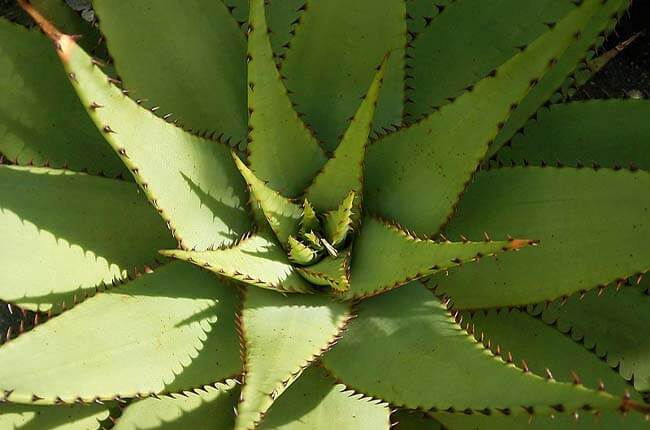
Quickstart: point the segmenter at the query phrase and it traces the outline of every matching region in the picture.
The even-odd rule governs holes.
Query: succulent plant
[[[336,0],[92,1],[99,27],[87,23],[60,1],[19,1],[41,30],[0,20],[0,150],[5,156],[0,171],[0,298],[23,319],[8,329],[0,350],[0,428],[86,430],[103,428],[124,429],[466,429],[549,428],[646,428],[644,392],[650,389],[650,347],[645,336],[649,301],[643,276],[650,261],[650,124],[650,104],[645,100],[569,101],[570,95],[618,51],[595,54],[629,4],[629,0],[497,0]]]

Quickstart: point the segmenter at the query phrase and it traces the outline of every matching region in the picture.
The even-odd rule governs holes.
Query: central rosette
[[[326,193],[329,198],[318,198],[320,178],[325,177],[327,170],[322,171],[306,192],[302,202],[289,199],[269,187],[255,175],[237,156],[233,155],[237,166],[248,184],[255,219],[260,229],[270,228],[278,241],[286,251],[289,259],[294,265],[297,272],[313,286],[328,286],[338,291],[343,292],[349,290],[350,246],[352,231],[360,221],[361,201],[359,195],[360,181],[357,189],[351,189],[335,208],[328,210],[323,204],[323,200],[331,200],[332,192]],[[310,197],[321,205],[312,203]],[[340,189],[334,192],[342,194]]]

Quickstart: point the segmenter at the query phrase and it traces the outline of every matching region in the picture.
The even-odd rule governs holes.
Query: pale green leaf
[[[284,249],[278,245],[270,232],[263,230],[258,233],[254,233],[243,237],[232,247],[208,251],[197,251],[169,250],[161,251],[162,255],[186,261],[211,271],[221,276],[241,282],[252,286],[285,292],[308,292],[312,289],[299,275],[291,264]]]
[[[470,178],[514,106],[521,101],[550,66],[551,60],[561,55],[574,40],[574,34],[585,27],[599,8],[600,0],[587,0],[523,50],[456,99],[413,125],[389,135],[368,148],[364,205],[371,211],[394,220],[423,234],[435,234],[451,215],[453,209]]]
[[[241,322],[245,351],[245,363],[244,384],[238,411],[236,429],[253,429],[272,404],[312,361],[318,357],[334,343],[350,318],[350,309],[348,305],[332,301],[328,295],[296,295],[284,296],[276,293],[253,288],[248,288],[245,296]]]
[[[159,398],[149,398],[131,403],[124,411],[113,428],[113,430],[183,430],[208,428],[214,430],[232,430],[234,423],[234,410],[239,392],[234,382],[230,381],[226,384],[220,384],[216,387],[206,387],[200,390],[186,391]]]
[[[362,302],[358,307],[358,316],[350,325],[346,334],[322,360],[327,369],[338,379],[350,387],[369,396],[411,409],[430,409],[445,410],[451,407],[457,410],[510,409],[512,414],[527,414],[522,406],[532,406],[538,414],[551,414],[559,404],[567,412],[581,409],[587,405],[594,410],[616,410],[621,407],[645,410],[641,405],[610,394],[567,383],[549,381],[531,373],[527,373],[495,356],[457,325],[446,309],[433,294],[417,283],[413,284]]]
[[[173,246],[174,242],[164,224],[155,211],[147,203],[135,184],[123,181],[96,177],[68,171],[36,168],[0,166],[0,255],[0,298],[30,309],[58,312],[62,303],[71,304],[76,296],[80,301],[87,294],[94,295],[96,287],[102,290],[115,279],[123,279],[134,272],[156,264],[157,249]]]
[[[260,430],[361,430],[388,430],[390,426],[388,406],[377,403],[346,390],[345,386],[338,384],[320,367],[312,366],[303,373],[272,406],[261,425]]]
[[[378,8],[376,0],[329,0],[308,2],[307,10],[303,12],[290,44],[281,72],[286,77],[287,87],[294,93],[290,96],[296,102],[298,111],[305,113],[305,121],[312,126],[330,152],[335,149],[358,105],[359,98],[364,94],[375,73],[375,69],[387,52],[394,52],[386,66],[385,81],[373,125],[373,130],[378,131],[401,122],[404,87],[404,47],[406,43],[406,13],[404,0],[385,0]]]
[[[68,404],[80,399],[87,402],[155,393],[173,392],[203,386],[238,374],[241,370],[238,341],[233,320],[238,305],[236,290],[221,283],[212,275],[190,265],[175,262],[160,268],[129,283],[93,297],[57,317],[0,346],[0,388],[5,394],[4,398],[12,402],[46,404],[56,403],[57,397]]]
[[[264,0],[251,0],[248,42],[249,49],[248,74],[249,140],[249,160],[251,168],[258,177],[268,182],[269,186],[290,197],[295,197],[301,193],[318,170],[325,162],[325,156],[318,142],[301,120],[292,105],[275,63],[267,29],[264,4]]]
[[[520,253],[505,253],[497,259],[488,259],[477,266],[450,271],[449,276],[434,275],[431,285],[438,285],[439,291],[449,294],[459,308],[476,308],[518,305],[539,302],[590,289],[648,270],[650,266],[650,249],[647,245],[647,239],[650,235],[650,192],[650,173],[623,171],[562,168],[517,167],[480,172],[461,201],[456,215],[445,231],[451,238],[463,233],[471,237],[485,231],[495,235],[510,235],[540,239],[539,246]]]
[[[90,57],[68,36],[61,34],[39,18],[40,25],[60,47],[58,53],[75,89],[97,127],[101,130],[112,147],[119,155],[147,196],[170,226],[174,235],[182,247],[204,249],[231,243],[248,229],[249,223],[245,208],[245,187],[242,179],[234,165],[228,147],[190,134],[147,111],[110,83],[100,69],[93,64]]]

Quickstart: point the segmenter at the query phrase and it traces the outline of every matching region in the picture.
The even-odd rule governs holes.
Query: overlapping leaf
[[[28,9],[57,46],[57,51],[76,91],[90,116],[128,168],[151,202],[159,211],[168,224],[181,247],[205,249],[231,243],[248,229],[249,223],[244,209],[245,197],[244,184],[232,160],[229,148],[190,134],[145,110],[112,84],[92,60],[75,42],[73,38],[62,34],[31,9]]]
[[[216,387],[206,387],[205,389],[172,394],[158,399],[153,398],[137,401],[128,406],[117,421],[112,430],[174,430],[208,428],[215,430],[231,430],[234,423],[234,414],[233,409],[236,405],[237,396],[239,392],[235,383],[231,381],[226,384],[220,384]]]
[[[93,6],[98,16],[102,33],[106,35],[109,48],[119,74],[137,98],[151,98],[151,102],[145,102],[148,107],[158,106],[163,114],[170,113],[183,124],[196,131],[216,131],[234,143],[245,140],[246,131],[245,64],[246,42],[243,34],[222,1],[216,1],[207,3],[193,0],[184,2],[151,0],[140,1],[123,4],[108,0],[94,0]],[[174,31],[154,31],[154,29],[168,28]]]
[[[115,396],[130,397],[195,388],[236,375],[242,370],[234,321],[237,299],[235,289],[222,284],[210,274],[183,263],[171,263],[130,283],[96,296],[0,347],[0,386],[4,400],[23,403],[52,404],[60,401],[71,403],[77,401],[112,400]]]
[[[286,292],[308,292],[312,289],[298,274],[292,266],[284,249],[277,244],[271,232],[262,229],[259,233],[253,233],[244,237],[231,247],[209,251],[196,251],[170,250],[160,251],[163,255],[186,261],[204,268],[224,277],[253,286]]]
[[[479,260],[482,256],[491,256],[499,252],[523,247],[536,242],[529,240],[524,240],[473,242],[436,242],[432,240],[420,238],[397,226],[372,217],[366,217],[362,224],[362,228],[355,242],[351,268],[350,288],[345,296],[349,298],[360,298],[375,295],[400,286],[417,279],[466,263]]]
[[[373,125],[375,130],[401,123],[402,114],[404,63],[404,48],[406,39],[405,4],[399,0],[386,0],[378,8],[375,0],[355,0],[353,4],[346,0],[309,1],[297,27],[281,71],[286,77],[287,86],[293,93],[291,97],[296,102],[298,111],[305,114],[305,121],[312,126],[330,151],[334,150],[347,126],[348,120],[357,108],[359,99],[367,89],[377,66],[388,51],[394,51],[386,67],[385,81]]]
[[[351,323],[346,336],[323,358],[323,362],[333,375],[355,390],[409,409],[442,410],[452,408],[459,410],[507,409],[513,414],[526,414],[524,407],[533,407],[537,413],[548,414],[559,408],[568,412],[588,407],[594,410],[645,409],[641,405],[610,394],[567,383],[546,380],[533,374],[525,372],[487,351],[456,324],[436,297],[416,282],[408,286],[362,302],[358,308],[358,317]],[[372,357],[373,365],[369,367],[367,361],[349,359],[352,357]]]
[[[448,218],[466,184],[512,110],[525,96],[552,64],[574,41],[574,35],[586,26],[599,8],[600,0],[587,0],[524,49],[456,99],[410,127],[400,130],[382,139],[368,149],[366,193],[366,204],[369,209],[424,234],[434,234]]]
[[[134,272],[156,264],[157,250],[174,244],[164,224],[132,183],[47,168],[0,166],[0,252],[2,256],[0,263],[0,298],[30,309],[59,312],[63,302],[67,306],[89,294],[94,294],[96,287],[102,289],[116,279],[123,279]]]
[[[301,120],[294,110],[274,60],[267,27],[263,0],[251,0],[250,5],[250,13],[248,41],[249,50],[248,73],[249,144],[248,146],[250,167],[258,177],[268,182],[270,187],[290,197],[295,197],[302,192],[312,178],[325,161],[325,156],[318,142]]]
[[[576,166],[580,163],[589,166],[595,162],[599,166],[613,168],[617,166],[626,168],[630,166],[650,170],[650,124],[647,120],[650,116],[650,100],[590,100],[554,105],[539,112],[536,120],[528,124],[522,134],[515,137],[511,146],[502,148],[498,154],[499,159],[506,163],[512,160],[520,165],[525,162],[535,165],[561,163],[565,165]]]
[[[318,295],[291,295],[286,297],[276,293],[253,288],[249,288],[246,293],[241,319],[241,329],[245,354],[245,365],[244,384],[238,410],[236,429],[251,429],[255,428],[274,401],[291,384],[299,377],[303,370],[335,341],[351,316],[349,306],[332,301],[328,296]]]
[[[37,165],[48,163],[52,166],[60,167],[67,164],[71,169],[79,171],[85,169],[92,173],[103,172],[110,176],[129,175],[118,158],[105,143],[100,133],[89,119],[86,112],[75,95],[58,60],[50,42],[37,30],[29,30],[0,18],[0,94],[0,153],[22,165],[32,162]]]
[[[650,205],[650,174],[646,172],[560,168],[517,167],[480,172],[459,205],[459,211],[446,230],[450,237],[456,237],[460,234],[475,235],[483,231],[499,235],[511,234],[520,237],[532,237],[540,240],[540,246],[515,255],[508,253],[481,263],[480,267],[467,266],[458,271],[452,270],[448,277],[434,276],[431,285],[439,285],[440,291],[451,295],[459,308],[470,308],[517,305],[545,301],[589,289],[648,270],[650,256],[646,241],[650,231],[648,212]]]
[[[390,427],[388,406],[369,400],[346,390],[345,386],[336,383],[321,368],[313,366],[304,371],[300,378],[273,404],[260,427],[261,430],[336,430],[347,429],[370,430],[388,430]]]

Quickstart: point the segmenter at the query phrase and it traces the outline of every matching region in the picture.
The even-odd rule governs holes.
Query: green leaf
[[[435,3],[428,0],[406,0],[407,16],[407,22],[410,38],[413,39],[417,38],[419,33],[426,29],[431,23],[449,4],[454,2],[454,0],[439,0]],[[459,37],[458,32],[454,36]],[[453,64],[448,65],[453,67]]]
[[[442,11],[431,1],[408,1],[407,3],[425,3],[417,7],[421,10],[416,24],[418,32],[408,51],[407,64],[408,84],[406,110],[412,121],[430,113],[435,109],[462,94],[468,86],[475,84],[497,67],[514,57],[518,52],[517,46],[527,46],[549,29],[544,23],[555,23],[574,10],[575,6],[568,0],[540,0],[523,4],[517,0],[495,0],[488,2],[477,0],[446,2]]]
[[[519,310],[503,310],[498,311],[476,312],[468,323],[473,324],[475,335],[482,334],[492,347],[493,352],[498,347],[504,357],[510,352],[516,364],[524,360],[531,371],[539,375],[545,375],[547,367],[554,379],[565,382],[574,380],[573,372],[585,386],[595,388],[602,383],[609,392],[621,395],[632,390],[628,383],[613,371],[607,363],[584,347],[592,347],[588,344],[583,346],[537,319]],[[552,429],[577,429],[610,428],[643,429],[647,428],[647,421],[640,414],[629,414],[625,416],[618,411],[606,412],[599,416],[592,414],[588,411],[583,411],[576,415],[559,414],[554,417],[536,416],[504,417],[497,414],[487,417],[477,414],[465,416],[442,413],[434,414],[436,418],[451,429],[484,429],[515,430],[526,428],[533,430]],[[574,315],[573,308],[581,314],[600,316],[613,314],[583,307],[583,303],[575,299],[566,311]],[[635,307],[641,310],[641,305],[626,307],[621,303],[616,303],[616,309],[620,309],[620,315],[634,315],[629,310]],[[612,327],[622,327],[621,320],[612,317]],[[630,394],[633,400],[640,400],[641,396],[633,390]],[[629,330],[639,334],[642,329],[640,324],[637,330]],[[639,338],[629,333],[628,338]],[[629,318],[629,322],[641,314]],[[640,295],[633,294],[637,301]],[[596,300],[608,301],[605,297]]]
[[[241,331],[243,335],[245,358],[244,384],[238,409],[236,429],[254,429],[273,402],[302,372],[311,362],[317,358],[335,342],[351,316],[349,305],[332,301],[328,295],[295,295],[285,296],[260,289],[248,288],[246,294],[241,319]]]
[[[88,169],[92,173],[104,172],[108,176],[127,175],[127,171],[90,120],[71,87],[49,41],[36,29],[30,30],[0,18],[0,94],[0,152],[18,164],[47,164],[58,167],[65,165],[74,170]]]
[[[532,430],[578,430],[611,429],[640,430],[647,429],[648,421],[641,414],[622,414],[618,412],[606,412],[597,414],[585,411],[575,414],[560,414],[553,416],[541,416],[537,415],[527,416],[504,416],[500,414],[494,414],[490,416],[483,416],[479,414],[470,415],[439,413],[433,415],[447,428],[455,430],[519,430],[523,429]]]
[[[91,295],[116,279],[123,279],[146,266],[156,265],[157,249],[174,245],[162,221],[139,193],[134,183],[97,177],[68,171],[36,168],[0,166],[0,253],[2,257],[0,261],[0,298],[28,309],[59,312],[61,303],[68,305],[86,295]]]
[[[337,430],[346,429],[369,430],[386,430],[390,429],[389,410],[384,404],[377,404],[369,399],[362,399],[360,396],[346,390],[345,386],[338,384],[320,367],[310,366],[300,377],[273,405],[261,425],[259,430]]]
[[[357,194],[354,190],[349,192],[345,198],[340,203],[337,209],[328,212],[324,215],[323,224],[323,229],[327,239],[333,246],[337,247],[343,243],[353,228],[353,219],[359,217],[359,213],[355,211],[355,201],[358,202],[361,197],[357,197]],[[357,211],[361,211],[358,205],[356,205]]]
[[[358,316],[351,324],[346,334],[332,350],[323,357],[323,363],[333,376],[355,390],[409,409],[443,410],[451,407],[457,410],[509,409],[512,414],[525,414],[524,406],[532,406],[539,414],[549,414],[559,407],[569,412],[581,409],[587,405],[594,410],[616,410],[620,408],[646,410],[642,405],[606,393],[590,390],[582,386],[546,380],[531,373],[527,373],[493,355],[455,323],[453,319],[434,295],[419,284],[414,284],[362,302],[358,307]],[[350,357],[371,357],[372,366],[367,365],[369,361]]]
[[[109,415],[106,406],[94,405],[37,406],[33,405],[3,404],[0,408],[0,428],[10,430],[100,430],[100,421],[107,419]]]
[[[418,237],[397,225],[375,218],[367,217],[362,224],[361,230],[354,244],[354,250],[351,267],[350,289],[346,297],[356,299],[375,295],[401,286],[411,281],[425,277],[434,273],[477,260],[484,256],[491,256],[502,251],[519,248],[535,243],[527,240],[496,241],[456,243],[444,241],[439,242]]]
[[[609,393],[621,396],[630,391],[630,385],[612,370],[609,365],[583,346],[549,326],[539,319],[532,316],[521,310],[502,309],[498,310],[479,311],[467,318],[467,324],[472,324],[475,335],[480,337],[479,333],[484,334],[485,341],[490,343],[494,352],[498,344],[503,357],[511,354],[515,363],[521,363],[523,359],[534,374],[548,377],[550,375],[556,380],[562,382],[575,382],[577,377],[581,384],[591,389],[597,389],[602,382]],[[641,395],[635,392],[629,393],[633,400],[642,400]],[[576,299],[575,306],[581,305]],[[546,369],[550,369],[548,375]]]
[[[367,89],[375,73],[375,69],[387,52],[395,51],[387,65],[384,85],[375,117],[373,130],[377,130],[401,123],[403,98],[404,64],[404,48],[406,41],[405,1],[399,0],[385,0],[378,8],[376,0],[355,0],[353,4],[346,0],[330,0],[326,1],[310,1],[306,10],[301,16],[281,71],[287,78],[287,87],[293,91],[292,98],[297,104],[297,109],[305,115],[306,123],[311,124],[330,152],[335,149],[351,117],[357,108],[359,99]]]
[[[288,244],[289,246],[289,251],[288,256],[291,261],[297,264],[306,265],[310,263],[316,259],[317,255],[317,251],[316,251],[307,245],[292,236],[289,236]]]
[[[365,203],[370,211],[392,219],[423,234],[435,234],[448,218],[470,178],[514,106],[521,101],[550,66],[551,60],[560,56],[574,40],[574,34],[587,24],[598,9],[601,0],[587,0],[526,48],[460,96],[414,125],[387,136],[368,148]]]
[[[285,292],[308,292],[312,289],[298,274],[290,263],[284,249],[280,247],[268,231],[262,231],[244,236],[230,248],[224,248],[211,251],[198,251],[168,250],[160,251],[162,255],[186,261],[216,273],[221,276],[253,286]]]
[[[311,231],[320,231],[320,223],[318,219],[317,215],[311,203],[306,199],[303,202],[303,213],[300,224],[300,233],[307,233]]]
[[[349,249],[339,253],[336,257],[327,256],[317,263],[313,265],[306,267],[297,268],[297,270],[306,280],[315,285],[328,286],[339,292],[344,292],[349,289],[350,277],[350,261],[351,253]]]
[[[101,32],[107,37],[109,51],[114,59],[117,70],[127,87],[138,97],[147,97],[152,99],[148,106],[159,106],[162,113],[173,113],[173,118],[195,131],[216,131],[237,142],[245,140],[247,118],[245,93],[246,71],[245,66],[246,44],[245,37],[222,1],[204,2],[193,0],[184,2],[152,0],[141,1],[124,4],[106,0],[93,0],[93,6],[99,18]],[[151,31],[155,28],[166,28],[174,31]]]
[[[226,384],[220,384],[216,387],[208,386],[201,390],[187,391],[158,398],[150,398],[134,402],[128,405],[112,430],[174,430],[207,428],[215,430],[232,430],[234,423],[234,409],[239,391],[233,381]]]
[[[306,6],[306,0],[273,0],[266,4],[268,26],[271,31],[270,36],[273,51],[276,56],[282,57],[285,55],[302,11]]]
[[[648,320],[648,308],[650,300],[645,288],[637,287],[624,287],[618,291],[614,288],[608,288],[603,291],[594,290],[586,294],[581,300],[579,296],[571,296],[563,306],[561,302],[555,302],[542,312],[542,318],[545,322],[555,325],[561,332],[566,333],[575,340],[583,343],[586,348],[593,350],[595,354],[619,372],[627,380],[631,380],[638,391],[650,391],[650,343],[645,336],[640,335],[646,331]],[[648,286],[647,281],[644,286]]]
[[[250,166],[258,177],[268,182],[269,186],[290,197],[295,197],[301,193],[318,170],[325,162],[325,156],[318,142],[301,120],[294,110],[275,63],[267,28],[265,15],[264,0],[251,0],[248,42],[249,47],[248,76],[249,140],[248,150]]]
[[[650,100],[611,100],[592,100],[553,105],[548,109],[543,109],[538,113],[537,121],[531,121],[520,135],[515,136],[511,145],[503,148],[498,152],[499,159],[505,162],[512,160],[519,164],[526,162],[537,166],[544,162],[550,164],[558,162],[567,165],[575,166],[581,162],[587,164],[595,162],[604,167],[626,166],[631,165],[650,171],[650,121]]]
[[[520,237],[531,237],[540,240],[540,246],[518,254],[508,253],[481,263],[480,267],[467,266],[444,277],[433,276],[432,285],[438,284],[439,291],[449,294],[458,308],[476,308],[519,305],[544,301],[592,288],[648,270],[650,262],[650,250],[645,239],[650,236],[650,222],[647,214],[650,203],[650,173],[624,171],[560,168],[517,167],[480,172],[460,203],[457,213],[445,233],[454,238],[459,234],[474,235],[486,230],[495,235],[511,234]]]
[[[173,392],[203,386],[235,375],[241,371],[239,347],[234,324],[237,296],[234,289],[221,283],[210,274],[183,263],[171,263],[124,286],[117,287],[84,302],[0,347],[0,386],[6,400],[23,403],[52,404],[59,398],[68,404],[80,398],[87,402],[155,393]]]
[[[131,172],[150,201],[168,223],[175,237],[183,248],[205,249],[231,243],[248,229],[249,224],[245,207],[245,187],[242,179],[235,167],[228,147],[190,134],[150,113],[130,99],[108,81],[106,76],[92,63],[91,59],[69,36],[61,34],[40,18],[39,23],[60,48],[58,53],[66,70],[72,78],[71,82],[94,122]]]
[[[303,216],[303,208],[299,205],[270,187],[260,179],[233,153],[233,157],[236,165],[246,182],[250,192],[252,203],[255,209],[259,207],[262,211],[269,225],[282,245],[287,246],[289,237],[298,233],[301,220]]]
[[[306,196],[318,212],[323,212],[334,209],[352,192],[356,193],[355,211],[359,216],[362,196],[363,176],[363,168],[368,139],[374,115],[382,84],[388,58],[388,55],[381,64],[373,79],[367,93],[363,98],[343,137],[332,158],[328,160],[306,191]]]
[[[391,415],[391,421],[397,425],[393,427],[397,430],[444,430],[441,426],[441,424],[425,413],[418,411],[398,410]]]
[[[519,131],[537,111],[542,105],[547,103],[558,90],[567,83],[567,78],[594,48],[601,45],[607,32],[613,29],[618,19],[630,5],[630,0],[609,0],[605,2],[600,2],[598,9],[589,23],[581,30],[579,38],[557,59],[557,63],[542,77],[536,86],[516,108],[495,140],[488,150],[488,157],[493,155]]]

